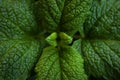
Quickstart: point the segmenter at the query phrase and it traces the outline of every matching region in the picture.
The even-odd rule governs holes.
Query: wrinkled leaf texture
[[[52,46],[51,46],[49,47],[48,47],[44,49],[42,54],[36,66],[35,71],[37,72],[37,76],[36,80],[87,80],[87,77],[84,71],[83,64],[83,60],[79,53],[78,54],[77,50],[72,47],[68,46],[65,46],[60,48],[56,48]]]
[[[39,17],[38,22],[39,22],[43,23],[41,24],[41,28],[47,33],[55,32],[59,32],[59,31],[67,33],[67,34],[73,36],[79,29],[80,31],[81,36],[84,36],[83,31],[83,26],[82,28],[83,23],[90,12],[89,10],[91,5],[92,0],[39,0],[37,4],[36,2],[37,6],[38,4],[37,9],[40,11],[36,12],[36,15],[40,16]]]
[[[43,42],[41,41],[42,39],[39,40],[35,38],[35,36],[34,35],[38,32],[35,30],[39,29],[37,28],[37,24],[34,17],[32,9],[30,3],[31,3],[30,0],[0,0],[0,80],[26,80],[30,73],[30,71],[36,62],[41,52]]]
[[[81,54],[83,57],[85,61],[85,68],[88,75],[91,75],[95,77],[102,77],[107,80],[116,80],[120,79],[120,0],[94,0],[92,4],[91,11],[92,12],[90,17],[88,18],[84,24],[84,28],[85,36],[87,36],[83,39],[76,40],[73,45]]]
[[[53,79],[55,78],[52,74],[58,73],[57,78],[67,80],[74,80],[87,79],[81,75],[85,76],[83,68],[83,62],[81,57],[77,53],[79,52],[82,56],[85,62],[85,70],[89,77],[91,75],[97,78],[102,77],[107,80],[120,79],[120,4],[120,0],[92,0],[77,0],[39,0],[33,5],[34,0],[0,0],[0,80],[26,80],[30,73],[30,71],[34,66],[38,59],[41,53],[42,49],[44,45],[44,38],[46,33],[50,34],[53,32],[64,32],[71,36],[73,36],[78,30],[80,33],[79,40],[74,41],[73,46],[74,48],[70,47],[64,47],[61,52],[57,48],[49,47],[45,48],[39,62],[37,63],[36,72],[38,72],[37,79],[40,80],[39,77],[44,78],[49,78]],[[45,60],[48,58],[52,59],[47,61],[48,64],[44,64]],[[50,68],[49,75],[46,75],[48,68]],[[50,66],[51,64],[58,64],[56,65],[52,65],[55,69]],[[65,61],[69,61],[68,65]],[[78,52],[74,49],[75,48],[79,51]],[[52,57],[48,55],[53,54]],[[90,18],[87,18],[89,14]],[[71,73],[67,73],[67,71],[70,72]],[[64,74],[66,72],[67,76]],[[42,68],[43,70],[39,69]]]

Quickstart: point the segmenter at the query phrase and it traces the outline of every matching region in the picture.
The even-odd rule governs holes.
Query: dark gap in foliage
[[[79,31],[75,33],[73,37],[73,41],[80,39],[80,35]]]
[[[74,34],[72,43],[68,45],[71,46],[72,45],[74,41],[80,39],[80,35],[79,31]]]
[[[36,73],[34,71],[35,65],[31,71],[30,76],[25,80],[35,80],[36,76]]]
[[[103,78],[96,78],[92,76],[91,77],[90,75],[89,80],[106,80]]]

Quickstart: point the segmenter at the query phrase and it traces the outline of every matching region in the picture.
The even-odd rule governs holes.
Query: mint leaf
[[[81,45],[82,41],[82,39],[81,39],[74,41],[74,42],[72,46],[80,53],[82,53],[81,47],[82,43]]]
[[[1,41],[0,39],[0,74],[1,72],[0,76],[0,80],[26,80],[26,79],[28,76],[31,69],[34,65],[35,61],[36,63],[37,57],[38,55],[40,50],[39,49],[39,45],[38,45],[39,43],[38,42],[33,40],[34,41],[30,40],[9,40]]]
[[[82,54],[81,54],[83,57],[85,61],[85,66],[86,72],[90,75],[92,75],[96,77],[104,77],[106,79],[111,80],[117,78],[118,80],[120,73],[120,49],[119,51],[120,45],[120,41],[108,40],[86,40],[80,41],[82,40],[78,40],[74,42],[73,46],[77,48],[76,49],[80,52],[82,52]],[[114,75],[114,76],[111,75],[115,74]]]
[[[84,24],[85,38],[81,38],[78,40],[74,41],[73,45],[74,49],[75,47],[83,57],[85,61],[85,69],[89,76],[91,75],[98,78],[101,77],[102,77],[107,80],[115,80],[120,79],[120,59],[120,13],[120,1],[118,0],[94,0],[94,1],[91,8],[91,15],[86,21]]]
[[[88,41],[84,41],[83,44],[85,44],[81,47],[84,49],[82,49],[84,54],[82,55],[84,55],[86,59],[85,58],[86,65],[89,65],[88,69],[87,67],[88,72],[92,73],[93,75],[98,77],[102,76],[107,79],[110,80],[110,79],[112,80],[116,78],[117,79],[119,78],[120,72],[120,57],[119,53],[120,54],[118,46],[119,47],[120,47],[120,42],[118,41],[108,40],[110,41],[104,40],[106,41],[96,40],[92,40]],[[93,74],[92,70],[93,71],[95,72]],[[87,56],[89,56],[89,60],[88,58]],[[115,74],[114,75],[114,76],[111,75]],[[90,63],[95,63],[93,64]],[[117,45],[118,43],[119,45]],[[113,46],[115,47],[112,47]],[[90,49],[87,49],[88,48]]]
[[[72,35],[79,30],[80,30],[82,36],[83,34],[84,36],[83,31],[83,26],[82,28],[83,23],[86,18],[86,17],[90,12],[89,10],[91,5],[90,5],[92,1],[93,0],[39,0],[38,3],[35,3],[39,6],[36,8],[39,8],[37,15],[39,17],[39,21],[42,22],[41,27],[43,27],[45,31],[50,33],[53,32],[58,31],[65,32],[69,35]]]
[[[37,27],[36,24],[38,23],[36,23],[33,15],[32,8],[30,8],[30,0],[0,0],[0,80],[26,80],[26,79],[29,75],[30,71],[34,65],[37,60],[39,55],[40,55],[42,47],[40,46],[44,43],[39,40],[38,40],[34,38],[36,37],[31,35],[36,34]]]
[[[61,46],[69,44],[72,42],[72,37],[63,32],[58,33],[54,32],[53,33],[49,35],[46,39],[46,40],[50,45],[55,47],[56,46]]]
[[[72,43],[72,39],[73,41],[72,37],[63,32],[61,32],[60,31],[59,36],[61,40],[60,42],[63,46],[63,44],[68,44]]]
[[[35,21],[33,13],[32,8],[29,7],[32,6],[28,4],[30,4],[30,0],[29,2],[26,0],[25,1],[23,0],[24,1],[18,0],[19,1],[14,0],[16,1],[8,0],[10,1],[1,0],[0,5],[0,20],[1,24],[0,25],[2,29],[6,29],[10,29],[9,32],[10,33],[12,34],[8,34],[6,33],[10,38],[10,36],[13,37],[17,37],[18,34],[19,36],[22,35],[21,37],[22,37],[24,32],[26,32],[28,34],[34,34],[38,31],[35,30],[37,30],[37,26],[35,25],[37,25]],[[9,26],[5,28],[2,28],[3,25],[3,27],[5,26]],[[17,32],[15,33],[11,33],[13,32],[11,31]],[[0,30],[4,32],[5,32],[4,30]],[[7,32],[7,30],[5,31]],[[17,28],[14,28],[15,27]],[[16,36],[13,36],[14,35]]]
[[[0,0],[0,80],[22,80],[31,79],[27,77],[35,78],[38,80],[87,80],[87,77],[85,73],[87,73],[89,79],[92,75],[92,77],[105,79],[106,80],[115,80],[120,79],[120,4],[120,0]],[[47,47],[47,45],[44,38],[51,46]],[[37,74],[32,71],[34,67]],[[36,63],[40,56],[38,63]],[[46,48],[43,50],[42,49],[46,46]],[[33,76],[31,73],[33,72]],[[44,52],[41,54],[42,51]],[[85,72],[84,70],[85,67]]]
[[[119,0],[104,0],[98,1],[100,0],[95,0],[93,3],[93,5],[91,9],[92,14],[91,14],[90,18],[86,21],[85,26],[85,32],[88,37],[94,39],[92,38],[107,39],[109,38],[110,39],[120,40],[120,4],[119,6],[120,2]],[[90,35],[91,34],[93,35]]]
[[[36,66],[35,71],[37,72],[37,76],[36,80],[87,80],[87,78],[84,72],[83,65],[83,60],[81,56],[79,54],[74,48],[67,46],[61,47],[60,50],[57,48],[53,47],[49,46],[51,47],[48,47],[44,49],[42,54]]]
[[[52,46],[57,46],[57,40],[56,42],[57,37],[57,33],[55,32],[53,32],[53,33],[49,35],[46,39],[47,42]]]

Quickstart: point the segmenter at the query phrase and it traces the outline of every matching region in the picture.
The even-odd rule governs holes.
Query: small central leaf
[[[61,32],[60,31],[59,36],[61,40],[60,42],[63,44],[70,44],[72,41],[72,37],[68,35],[63,32]]]
[[[46,38],[46,41],[52,46],[58,46],[59,44],[62,45],[70,44],[72,41],[72,37],[63,32],[58,33],[58,34],[55,32],[54,32]],[[59,40],[58,41],[58,39],[59,39]]]
[[[52,46],[57,46],[57,40],[56,42],[57,37],[57,33],[55,32],[53,32],[53,33],[49,35],[46,39],[47,42]]]

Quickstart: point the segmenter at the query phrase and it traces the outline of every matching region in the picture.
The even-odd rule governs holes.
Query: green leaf
[[[93,3],[91,10],[92,13],[89,19],[88,18],[85,24],[85,30],[86,36],[92,39],[94,38],[105,39],[115,39],[120,40],[120,1],[118,0],[104,0],[98,1],[100,0],[95,0]]]
[[[71,35],[75,34],[79,29],[81,33],[81,35],[85,35],[83,34],[84,30],[83,32],[83,26],[82,28],[83,23],[86,18],[86,16],[91,12],[89,11],[91,4],[92,0],[39,0],[38,3],[35,3],[40,7],[36,7],[39,8],[38,11],[38,15],[37,15],[39,18],[39,21],[42,22],[41,26],[43,27],[45,31],[51,33],[51,32],[60,31],[65,32],[69,35]],[[40,15],[42,17],[39,17]]]
[[[94,1],[91,8],[91,12],[92,12],[90,17],[88,18],[84,24],[85,37],[83,40],[82,38],[78,40],[74,41],[73,45],[74,49],[75,47],[83,57],[85,61],[85,69],[88,75],[91,76],[91,75],[98,78],[101,77],[102,77],[106,80],[115,80],[120,79],[120,43],[120,4],[119,6],[120,2],[119,0],[94,0]]]
[[[68,44],[72,43],[72,37],[63,32],[61,32],[60,31],[59,36],[61,40],[61,42],[60,40],[61,44]]]
[[[37,76],[36,80],[87,80],[87,78],[84,72],[83,65],[83,60],[82,58],[74,48],[67,46],[62,47],[59,49],[60,48],[50,47],[52,46],[45,48],[43,51],[43,53],[40,58],[36,66],[35,71],[37,72]]]
[[[81,54],[83,57],[85,61],[85,67],[86,71],[88,74],[89,75],[93,75],[95,77],[103,77],[108,80],[118,79],[120,78],[119,74],[120,76],[120,48],[119,50],[120,46],[120,41],[110,40],[86,40],[80,41],[82,40],[78,40],[74,42],[73,46],[77,48],[76,49],[81,52],[83,53]]]
[[[36,23],[32,12],[32,8],[30,8],[30,0],[0,0],[0,80],[26,80],[26,79],[29,75],[30,71],[33,67],[39,56],[41,52],[41,45],[44,43],[40,41],[42,40],[35,40],[35,36],[31,36],[36,33],[37,28]]]
[[[49,35],[46,39],[46,40],[50,45],[55,47],[56,45],[57,47],[57,40],[56,42],[57,37],[57,33],[55,32],[53,32],[53,33]]]
[[[46,39],[46,40],[50,45],[55,47],[56,46],[61,46],[69,44],[72,42],[72,37],[67,35],[66,33],[62,32],[58,33],[54,32],[53,33],[49,35]]]
[[[93,75],[98,76],[102,76],[107,79],[110,80],[110,79],[112,80],[116,78],[116,79],[120,78],[119,74],[120,76],[120,49],[119,51],[120,45],[120,41],[106,40],[101,41],[103,40],[91,40],[89,41],[85,41],[85,43],[83,42],[84,45],[82,46],[83,50],[83,52],[86,59],[86,63],[88,62],[87,66],[88,64],[90,67],[88,69],[89,73],[90,72],[94,71],[94,73],[92,73]],[[88,58],[85,56],[89,56],[89,58]],[[90,64],[93,63],[95,64]],[[114,73],[114,77],[113,75]],[[87,49],[88,48],[90,49]],[[92,60],[89,60],[90,59]],[[94,66],[91,66],[92,65]],[[92,70],[93,69],[95,70]]]
[[[32,5],[28,5],[31,3],[26,0],[10,0],[8,1],[4,0],[0,0],[1,1],[0,4],[0,23],[1,21],[0,25],[2,29],[0,29],[2,31],[1,33],[2,35],[2,32],[9,36],[10,37],[16,37],[21,35],[22,37],[24,33],[25,32],[28,34],[36,34],[37,32],[37,24],[36,24],[32,10],[33,9],[29,7]],[[10,33],[12,34],[7,34],[8,31],[5,29],[9,29],[9,33]],[[16,33],[11,32],[13,31],[15,32],[16,30]],[[6,28],[3,27],[6,26]]]
[[[26,80],[26,79],[28,76],[30,71],[37,59],[38,54],[39,56],[39,50],[40,52],[38,42],[33,40],[34,41],[30,40],[9,40],[1,41],[0,39],[0,74],[1,72],[0,76],[0,80]]]
[[[76,49],[78,49],[76,50],[80,53],[82,53],[81,47],[82,43],[81,45],[82,40],[81,39],[74,41],[74,42],[72,46]]]

